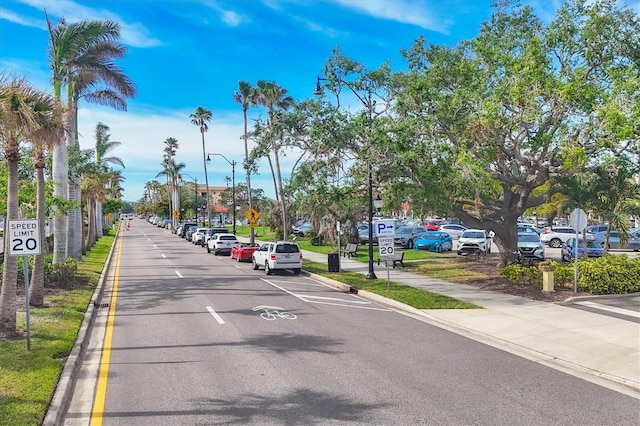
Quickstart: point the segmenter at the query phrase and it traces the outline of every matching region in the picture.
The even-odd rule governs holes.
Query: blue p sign
[[[384,220],[386,221],[381,221],[376,224],[376,230],[378,235],[382,235],[393,236],[395,233],[395,225],[393,220]]]

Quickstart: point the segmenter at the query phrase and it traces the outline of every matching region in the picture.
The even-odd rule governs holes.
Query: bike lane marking
[[[278,289],[304,302],[312,304],[322,304],[347,307],[359,309],[375,310],[377,311],[392,312],[392,309],[379,306],[373,306],[373,303],[369,301],[352,294],[348,295],[351,300],[340,298],[321,296],[316,296],[299,293],[295,293],[271,281],[261,277],[261,280]],[[315,284],[313,285],[320,285],[324,287],[330,288],[321,283]]]

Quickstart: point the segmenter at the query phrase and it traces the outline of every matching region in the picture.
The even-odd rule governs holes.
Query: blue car
[[[417,237],[414,243],[414,250],[427,250],[440,253],[444,251],[451,251],[453,246],[453,241],[452,236],[444,232],[436,231],[429,231],[421,234]]]
[[[561,260],[569,262],[573,261],[576,255],[576,238],[569,238],[566,243],[562,245],[561,254]],[[601,242],[594,238],[587,238],[587,257],[599,257],[604,256],[604,247]],[[578,242],[578,257],[584,257],[583,239],[581,238],[577,240]]]

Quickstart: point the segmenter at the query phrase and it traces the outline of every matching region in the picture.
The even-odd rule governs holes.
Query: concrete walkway
[[[368,292],[360,291],[359,295],[394,307],[427,322],[487,344],[635,397],[640,399],[640,324],[634,322],[551,303],[541,302],[501,293],[482,290],[472,286],[453,283],[405,272],[400,268],[390,269],[390,280],[448,296],[480,306],[485,309],[469,309],[419,310]],[[368,263],[340,257],[342,271],[368,273]],[[328,255],[303,250],[304,259],[328,264]],[[378,278],[385,279],[387,275],[387,267],[374,264],[374,269]],[[345,288],[333,280],[321,280],[339,288]]]

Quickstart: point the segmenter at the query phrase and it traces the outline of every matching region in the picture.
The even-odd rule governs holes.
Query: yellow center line
[[[91,417],[90,426],[102,426],[104,411],[110,362],[111,349],[115,316],[118,288],[123,236],[120,234],[112,291],[104,341],[96,391]],[[119,232],[122,234],[122,227]]]

